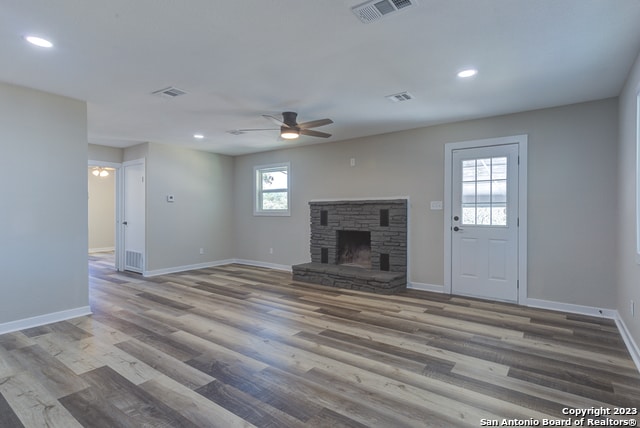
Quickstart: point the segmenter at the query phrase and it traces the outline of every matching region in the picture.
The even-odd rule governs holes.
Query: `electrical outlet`
[[[353,167],[356,165],[356,159],[354,158],[350,158],[350,166]]]
[[[273,254],[273,248],[269,248],[269,254]]]
[[[204,253],[204,248],[200,248],[199,253],[201,255],[205,254]]]

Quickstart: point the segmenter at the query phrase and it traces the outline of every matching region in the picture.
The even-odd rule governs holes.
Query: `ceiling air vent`
[[[173,87],[168,87],[163,89],[152,92],[153,95],[156,95],[168,98],[173,98],[186,94],[186,92],[177,88]]]
[[[416,0],[372,0],[359,5],[352,8],[353,13],[364,23],[369,23],[380,19],[390,14],[407,7],[416,5]]]
[[[411,100],[414,98],[412,95],[407,92],[403,92],[386,96],[384,97],[393,102],[401,102]]]

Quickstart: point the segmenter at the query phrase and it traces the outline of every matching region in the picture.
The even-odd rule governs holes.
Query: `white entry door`
[[[122,224],[123,230],[124,252],[124,269],[140,273],[144,273],[145,235],[145,167],[144,160],[125,162],[123,165],[124,174],[123,181],[123,219]]]
[[[451,283],[452,293],[496,300],[512,302],[518,302],[518,224],[519,218],[518,187],[518,144],[503,145],[453,150],[451,170]]]

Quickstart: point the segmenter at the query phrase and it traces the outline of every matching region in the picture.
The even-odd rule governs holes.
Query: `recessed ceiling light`
[[[195,134],[194,133],[193,138],[198,139],[204,139],[204,135],[200,134]]]
[[[32,44],[40,47],[49,48],[53,47],[53,43],[48,40],[39,37],[33,36],[27,36],[26,35],[25,40]]]
[[[468,78],[474,76],[478,73],[478,70],[476,69],[466,69],[459,72],[458,72],[457,76],[461,78]]]

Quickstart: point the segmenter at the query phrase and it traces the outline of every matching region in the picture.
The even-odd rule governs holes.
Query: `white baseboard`
[[[0,335],[3,334],[17,331],[66,320],[92,314],[91,310],[89,306],[85,306],[76,308],[53,313],[46,314],[33,317],[0,324]]]
[[[601,317],[614,320],[624,342],[639,372],[640,370],[640,349],[634,340],[617,310],[557,302],[528,298],[524,304],[526,306],[590,316]],[[444,293],[444,286],[412,282],[408,282],[408,288],[412,289]]]
[[[640,349],[629,332],[623,320],[620,316],[617,310],[593,307],[571,304],[534,299],[527,299],[526,306],[572,313],[591,316],[608,318],[614,320],[624,342],[638,371],[640,371]]]
[[[143,272],[143,276],[148,277],[181,272],[225,265],[234,263],[267,268],[278,270],[291,272],[292,270],[291,266],[258,261],[242,259],[227,259],[225,260],[221,260],[208,262],[197,264],[172,267],[147,271]]]
[[[173,273],[183,272],[187,271],[219,266],[234,263],[236,259],[228,259],[224,260],[221,260],[202,263],[189,265],[179,266],[148,271],[144,271],[143,274],[144,277],[149,277]]]
[[[578,314],[598,317],[602,317],[615,320],[618,316],[616,310],[610,309],[579,305],[545,300],[528,298],[523,304],[526,306],[544,309],[549,309],[558,311]]]
[[[115,247],[106,247],[102,248],[91,248],[87,251],[91,254],[92,253],[115,252]]]
[[[289,265],[284,265],[265,262],[257,261],[242,259],[235,259],[234,262],[235,263],[258,267],[269,268],[276,270],[291,272],[293,268]]]
[[[444,293],[444,286],[442,285],[438,285],[408,281],[407,286],[407,288],[412,289],[431,292]]]
[[[638,370],[640,371],[640,349],[635,342],[622,318],[620,316],[618,311],[616,311],[616,316],[615,321],[619,331],[628,350]]]

